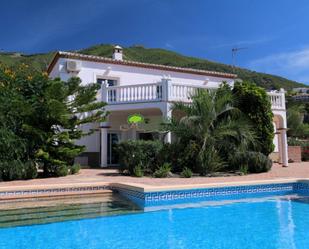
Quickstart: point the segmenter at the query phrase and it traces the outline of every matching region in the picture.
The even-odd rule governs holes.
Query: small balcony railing
[[[100,98],[109,105],[120,104],[138,103],[145,102],[158,102],[162,101],[173,102],[178,101],[187,102],[191,102],[191,96],[195,93],[197,89],[206,89],[210,90],[214,88],[197,86],[185,84],[177,83],[165,80],[164,81],[156,83],[140,84],[132,85],[110,86],[102,85],[101,94]],[[283,91],[269,92],[268,93],[271,103],[272,109],[281,110],[285,110],[285,94]]]
[[[267,93],[269,97],[271,102],[271,106],[273,110],[284,110],[286,109],[285,102],[285,92],[283,90],[279,90],[281,91],[269,92]]]

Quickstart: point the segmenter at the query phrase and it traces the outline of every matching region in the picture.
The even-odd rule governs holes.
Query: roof
[[[47,71],[49,75],[50,73],[57,62],[59,58],[66,58],[87,61],[103,63],[115,64],[134,67],[154,69],[169,71],[184,73],[195,74],[199,75],[212,76],[216,77],[229,78],[233,79],[238,76],[235,74],[225,73],[213,71],[202,70],[190,68],[177,67],[157,64],[146,63],[128,60],[117,60],[110,58],[100,56],[88,55],[76,53],[59,51],[55,55],[53,59],[49,65]]]

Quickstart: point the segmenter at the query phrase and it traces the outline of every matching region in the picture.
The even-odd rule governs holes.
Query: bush
[[[230,159],[230,163],[234,168],[238,168],[240,170],[244,173],[257,173],[266,172],[270,170],[272,166],[272,161],[266,156],[263,153],[259,152],[251,151],[247,151],[245,152],[241,152],[237,153]]]
[[[143,168],[141,164],[138,164],[138,165],[134,167],[133,172],[133,176],[138,177],[143,177],[144,175]]]
[[[12,161],[4,161],[0,162],[0,180],[9,181],[13,180],[28,179],[32,179],[37,177],[37,169],[36,165],[34,161],[30,160],[25,163],[19,160],[14,160]]]
[[[24,164],[24,177],[22,178],[27,179],[32,179],[36,178],[38,173],[37,170],[36,163],[34,161],[30,160],[28,161]]]
[[[171,170],[171,164],[169,163],[165,163],[154,172],[153,176],[157,178],[163,178],[167,177]]]
[[[192,173],[191,169],[190,169],[186,167],[185,167],[181,173],[181,176],[185,178],[191,178],[192,177]]]
[[[55,176],[59,177],[68,175],[68,167],[66,165],[62,164],[58,166],[57,166],[55,170]]]
[[[189,141],[186,143],[180,143],[164,144],[160,154],[159,165],[163,164],[165,162],[170,162],[172,167],[172,172],[182,172],[185,167],[186,169],[186,167],[190,169],[194,172],[198,172],[199,168],[198,155],[200,148],[198,144],[194,141]]]
[[[44,165],[44,175],[48,177],[58,177],[65,176],[67,175],[69,170],[67,165],[63,163],[64,162],[58,160],[54,160],[53,163],[53,164]]]
[[[129,141],[122,142],[118,144],[117,149],[119,155],[120,169],[122,172],[127,170],[130,175],[134,175],[134,168],[138,165],[140,165],[143,173],[147,173],[151,174],[158,165],[158,161],[159,155],[163,146],[162,142],[158,141],[131,140],[127,140]]]
[[[23,179],[24,176],[23,171],[23,163],[19,160],[14,160],[12,161],[4,161],[0,163],[0,175],[2,180],[7,181]]]
[[[72,174],[76,174],[79,173],[79,172],[81,168],[80,164],[73,164],[70,169],[70,173]]]

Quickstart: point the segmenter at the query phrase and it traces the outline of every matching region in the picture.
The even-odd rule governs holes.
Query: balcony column
[[[108,84],[106,80],[103,82],[102,81],[101,88],[101,101],[107,103],[108,101],[108,90],[107,92]]]
[[[168,121],[169,120],[172,118],[172,114],[171,105],[170,103],[166,103],[166,104],[162,110],[161,109],[163,116],[164,120]],[[171,143],[171,132],[167,132],[164,139],[165,143]]]
[[[172,90],[171,83],[171,79],[167,78],[163,78],[162,81],[162,100],[168,102],[170,100],[171,94],[171,88]]]
[[[279,164],[282,164],[283,163],[282,158],[283,158],[282,154],[283,148],[282,143],[282,139],[281,132],[277,132],[278,140],[278,147],[279,161],[278,159]]]
[[[100,163],[100,167],[107,167],[107,146],[108,146],[107,142],[108,132],[108,128],[110,128],[108,122],[102,122],[100,125],[100,145],[101,143],[100,150],[100,156],[101,160]]]
[[[282,109],[286,110],[285,95],[285,91],[282,87],[279,92],[281,93],[281,103]]]
[[[286,130],[284,127],[281,131],[281,145],[282,153],[281,151],[282,159],[282,163],[284,167],[287,167],[288,165],[288,150],[287,137]]]

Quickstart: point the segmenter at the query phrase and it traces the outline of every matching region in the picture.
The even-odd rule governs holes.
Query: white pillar
[[[166,120],[168,120],[172,118],[172,114],[171,105],[170,103],[166,103],[166,104],[163,110],[162,109],[163,117]],[[171,143],[171,132],[168,132],[165,136],[165,143]]]
[[[108,85],[107,80],[106,80],[102,82],[101,87],[101,101],[107,103],[108,101]]]
[[[281,137],[282,147],[281,145],[282,151],[282,160],[283,166],[287,167],[288,165],[288,149],[287,138],[286,129],[283,129],[281,132]]]
[[[283,149],[282,142],[282,135],[281,130],[278,134],[278,149],[279,159],[279,163],[282,164],[283,162],[283,158],[282,160],[283,156],[283,152],[282,154]]]
[[[163,101],[164,101],[168,102],[172,96],[171,97],[172,86],[171,79],[169,78],[163,78],[162,81],[162,97]]]
[[[109,127],[107,122],[102,122],[100,126],[101,136],[101,147],[100,156],[101,160],[100,165],[102,167],[107,167],[107,148],[108,144],[107,143],[107,139],[108,129]]]

